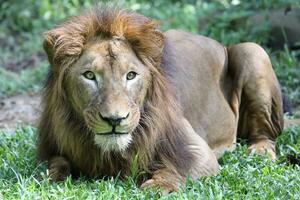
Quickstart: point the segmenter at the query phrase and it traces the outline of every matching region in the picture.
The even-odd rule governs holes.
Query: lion
[[[37,155],[39,160],[48,162],[49,176],[52,181],[64,180],[68,175],[77,176],[81,174],[91,178],[99,178],[111,176],[125,177],[129,175],[134,164],[145,175],[141,183],[141,188],[158,187],[167,192],[176,190],[184,183],[186,178],[196,179],[217,174],[219,168],[218,159],[224,152],[235,148],[237,137],[244,138],[249,142],[249,150],[268,155],[272,159],[276,158],[274,142],[283,129],[282,99],[279,85],[268,56],[260,46],[254,43],[242,43],[227,47],[210,38],[178,30],[170,30],[164,33],[158,30],[156,22],[142,15],[125,10],[113,8],[96,8],[70,19],[44,33],[44,47],[51,65],[43,94],[43,110],[38,129]]]

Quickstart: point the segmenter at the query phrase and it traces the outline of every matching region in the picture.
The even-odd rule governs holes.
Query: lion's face
[[[127,42],[117,38],[107,40],[95,39],[87,44],[82,56],[74,63],[66,77],[67,97],[75,110],[84,120],[87,127],[93,132],[95,143],[105,150],[116,150],[121,151],[126,149],[132,140],[132,132],[138,126],[140,118],[140,114],[150,81],[151,75],[149,70],[138,58]]]

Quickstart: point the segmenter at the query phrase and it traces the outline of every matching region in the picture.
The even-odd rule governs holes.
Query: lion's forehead
[[[93,69],[93,70],[102,72],[104,70],[109,70],[113,69],[119,71],[119,70],[123,71],[124,70],[126,71],[132,67],[138,65],[138,59],[132,50],[127,46],[121,43],[123,41],[116,41],[113,40],[109,41],[99,41],[92,44],[88,44],[83,54],[77,63],[81,67]]]
[[[119,56],[125,55],[127,56],[131,56],[135,55],[131,47],[127,43],[124,39],[124,41],[122,40],[110,39],[112,40],[100,40],[89,42],[86,45],[85,49],[87,52],[91,52],[90,51],[101,55],[105,57],[109,57],[113,59],[115,59]]]

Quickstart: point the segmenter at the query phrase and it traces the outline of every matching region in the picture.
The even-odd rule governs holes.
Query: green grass
[[[161,197],[161,199],[271,199],[300,199],[300,166],[293,166],[288,164],[285,159],[286,154],[295,153],[300,153],[300,127],[287,129],[278,139],[277,147],[279,156],[276,162],[269,161],[266,157],[253,154],[249,155],[246,154],[246,146],[238,145],[237,149],[232,153],[227,153],[220,159],[221,167],[220,171],[217,176],[206,178],[202,178],[196,181],[187,181],[187,187],[169,195]],[[123,181],[112,178],[108,180],[86,180],[82,178],[75,180],[69,178],[65,181],[57,184],[50,184],[47,178],[45,164],[37,164],[35,157],[35,129],[31,127],[24,127],[16,130],[14,134],[2,132],[0,130],[0,198],[7,199],[97,199],[159,199],[158,191],[154,190],[142,191],[138,187],[134,182],[133,178],[129,177]]]

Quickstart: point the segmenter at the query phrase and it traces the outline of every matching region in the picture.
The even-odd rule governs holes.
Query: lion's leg
[[[59,155],[56,143],[52,140],[50,139],[53,137],[48,137],[48,135],[50,135],[49,131],[51,130],[48,125],[46,120],[42,120],[42,122],[40,125],[38,133],[37,152],[37,154],[38,160],[43,161],[47,161],[48,163],[48,175],[50,179],[52,182],[56,182],[64,180],[67,176],[71,175],[71,166],[68,160],[64,157]]]
[[[141,187],[142,189],[151,188],[158,188],[162,189],[162,193],[165,194],[169,193],[173,191],[177,191],[181,184],[184,183],[185,179],[185,177],[183,177],[180,175],[175,171],[173,171],[167,168],[163,168],[156,171],[154,173],[151,179],[149,179],[142,184]]]
[[[51,181],[56,182],[65,180],[67,176],[71,175],[71,166],[68,160],[65,158],[61,156],[56,156],[54,157],[53,157],[48,161],[49,175]]]
[[[229,73],[233,79],[233,93],[231,103],[233,108],[239,108],[238,114],[239,118],[238,125],[238,137],[244,138],[248,139],[250,143],[249,150],[255,150],[257,153],[262,154],[267,153],[270,159],[276,159],[275,147],[274,143],[276,138],[281,132],[283,128],[282,98],[279,84],[274,72],[269,58],[265,51],[258,45],[253,43],[242,43],[228,48],[229,66]]]
[[[208,145],[193,129],[189,122],[185,119],[183,119],[182,127],[184,127],[185,134],[184,137],[175,138],[181,141],[169,140],[168,143],[178,144],[180,145],[169,146],[165,143],[166,144],[161,143],[162,146],[158,145],[157,151],[159,152],[158,156],[160,160],[162,168],[158,169],[153,173],[152,178],[143,183],[141,187],[143,188],[154,187],[158,187],[163,189],[163,193],[168,193],[175,190],[175,191],[184,183],[187,176],[194,180],[198,179],[199,177],[215,175],[218,171],[219,167],[217,159],[215,155]],[[165,152],[173,152],[172,156]],[[173,149],[166,149],[171,148]]]

